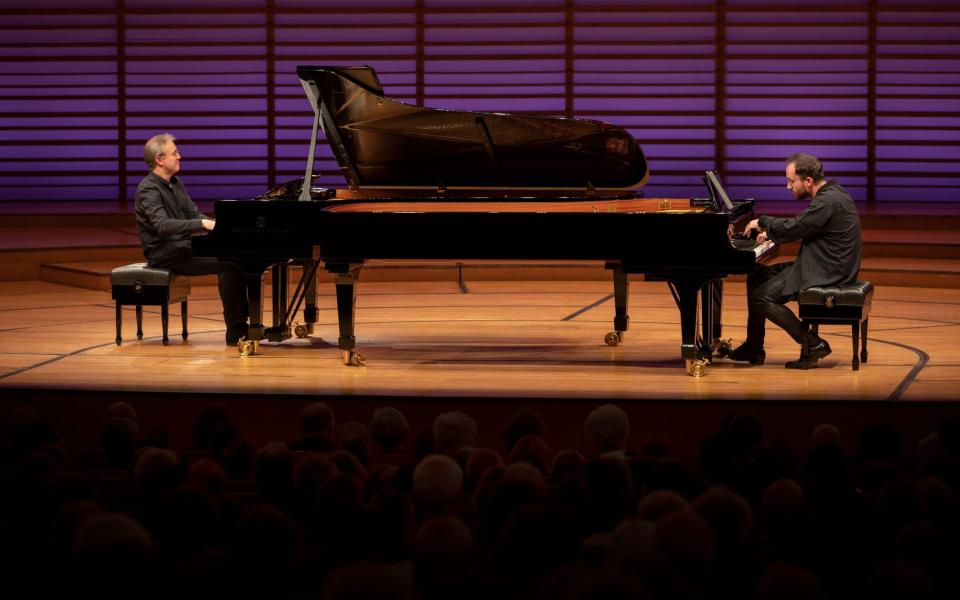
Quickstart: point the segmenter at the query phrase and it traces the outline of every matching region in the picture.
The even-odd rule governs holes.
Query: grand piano
[[[614,293],[613,329],[603,337],[607,345],[621,344],[629,327],[628,304],[629,276],[639,274],[668,283],[680,312],[681,354],[688,374],[701,377],[713,357],[730,350],[721,335],[722,282],[725,275],[749,273],[776,248],[734,235],[755,213],[753,200],[731,202],[714,172],[705,173],[706,198],[644,198],[638,190],[649,179],[647,164],[640,146],[626,130],[600,121],[432,109],[387,99],[374,69],[367,67],[300,66],[296,71],[315,115],[305,175],[249,200],[220,200],[215,203],[216,227],[210,234],[193,238],[193,255],[214,257],[237,264],[246,274],[251,320],[248,337],[237,344],[242,356],[257,353],[263,340],[274,342],[312,334],[316,320],[316,273],[321,266],[334,277],[339,325],[338,345],[346,365],[365,364],[354,335],[358,279],[369,259],[502,259],[602,261],[612,274]],[[348,185],[340,189],[319,188],[313,169],[321,127]],[[271,271],[273,326],[263,326],[263,273]],[[293,288],[290,266],[299,266],[300,279]],[[304,324],[293,325],[302,304]]]

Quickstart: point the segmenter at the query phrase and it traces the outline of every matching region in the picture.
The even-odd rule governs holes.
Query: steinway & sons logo
[[[250,233],[260,235],[266,234],[275,235],[284,235],[292,233],[290,227],[276,227],[272,228],[268,227],[266,216],[262,215],[257,215],[254,219],[254,227],[250,228],[240,228],[234,229],[235,233]]]

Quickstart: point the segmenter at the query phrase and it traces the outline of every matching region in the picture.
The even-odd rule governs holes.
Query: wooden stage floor
[[[679,355],[679,314],[664,283],[633,281],[630,300],[631,327],[621,347],[605,347],[602,336],[611,329],[613,309],[609,283],[572,281],[472,282],[467,294],[448,282],[361,282],[357,310],[357,343],[368,359],[366,367],[344,367],[336,346],[336,312],[332,286],[318,286],[320,315],[314,338],[262,345],[260,354],[245,358],[225,343],[216,288],[196,285],[190,297],[190,339],[180,341],[179,305],[171,306],[171,344],[161,345],[158,307],[144,307],[144,340],[136,341],[134,308],[124,311],[124,344],[114,345],[114,308],[109,293],[34,281],[0,283],[0,391],[33,388],[144,393],[249,394],[428,398],[433,397],[595,400],[621,402],[652,400],[695,401],[864,401],[890,403],[955,401],[960,392],[960,299],[954,289],[878,287],[870,319],[869,362],[852,372],[849,327],[822,327],[821,334],[830,342],[834,352],[811,371],[788,371],[782,364],[797,357],[798,347],[776,326],[768,327],[767,362],[763,367],[716,360],[702,379],[687,376]],[[737,343],[744,337],[745,289],[743,282],[726,282],[723,332]]]

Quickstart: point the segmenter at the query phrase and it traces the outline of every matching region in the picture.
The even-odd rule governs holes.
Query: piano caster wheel
[[[728,357],[732,351],[732,339],[729,338],[724,340],[718,339],[714,339],[714,352],[718,357],[723,358]]]
[[[611,346],[615,346],[619,345],[622,340],[624,332],[618,332],[615,331],[607,333],[604,337],[604,341],[606,345]]]
[[[342,354],[343,358],[343,361],[346,366],[364,366],[366,361],[364,356],[358,352],[345,350]]]
[[[695,360],[686,360],[686,369],[688,374],[694,377],[701,377],[706,374],[706,368],[710,361],[703,359],[699,359]]]
[[[297,338],[306,338],[310,332],[308,326],[303,324],[297,323],[294,328],[294,332]]]
[[[246,338],[242,338],[237,344],[237,348],[241,356],[249,356],[253,354],[257,354],[259,350],[259,340],[247,340]]]

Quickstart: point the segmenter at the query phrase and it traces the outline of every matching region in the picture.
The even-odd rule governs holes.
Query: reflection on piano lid
[[[431,190],[520,190],[535,195],[538,190],[577,190],[590,194],[597,190],[632,191],[646,183],[648,176],[646,160],[637,141],[624,129],[596,120],[433,109],[405,104],[386,97],[372,67],[298,66],[297,72],[315,115],[305,180],[312,181],[318,130],[321,126],[350,189]],[[299,199],[311,200],[310,189],[304,189]]]

